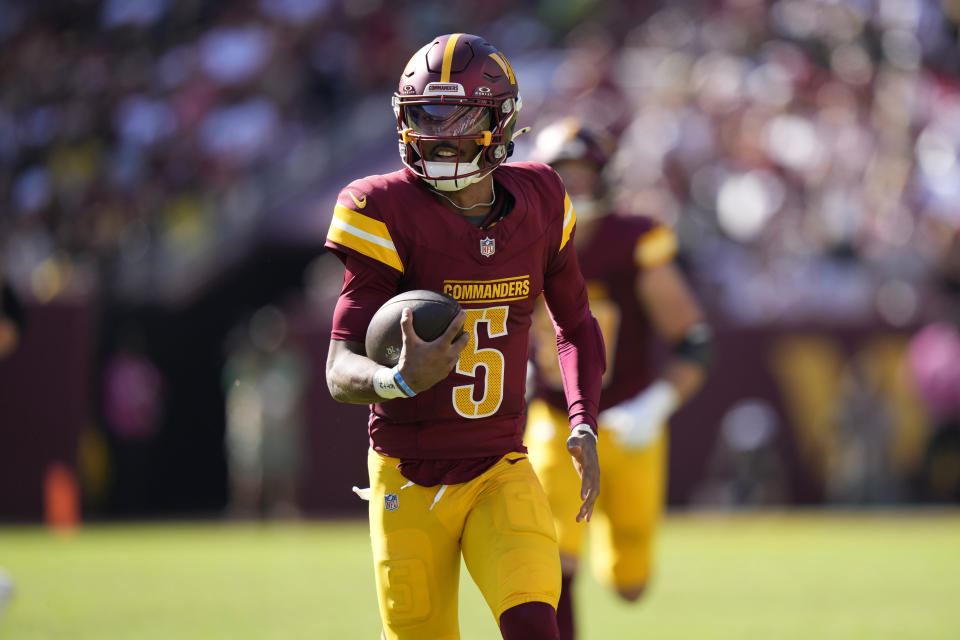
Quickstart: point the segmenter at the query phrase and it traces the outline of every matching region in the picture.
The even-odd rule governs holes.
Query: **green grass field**
[[[39,528],[0,528],[0,563],[15,579],[17,592],[0,621],[1,639],[274,639],[375,640],[379,630],[366,528],[362,521],[258,525],[236,523],[88,526],[69,537],[55,536]],[[739,515],[703,514],[670,516],[664,524],[658,551],[659,572],[648,598],[638,606],[623,605],[586,575],[577,585],[584,618],[581,637],[590,640],[618,638],[698,639],[944,639],[960,639],[960,511],[895,513],[888,512]],[[464,570],[461,603],[463,639],[499,638],[494,621]]]

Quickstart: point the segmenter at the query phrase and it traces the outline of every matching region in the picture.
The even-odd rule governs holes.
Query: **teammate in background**
[[[590,518],[599,482],[595,422],[604,358],[603,339],[588,306],[586,291],[573,246],[574,213],[558,175],[539,163],[502,164],[512,151],[520,102],[516,77],[506,57],[482,38],[464,33],[440,36],[414,54],[403,72],[393,100],[404,170],[356,180],[340,192],[325,245],[345,263],[344,283],[334,313],[326,381],[335,400],[370,405],[368,462],[371,537],[384,638],[459,638],[457,596],[461,555],[507,640],[558,638],[555,610],[560,591],[560,566],[554,526],[546,497],[527,458],[522,439],[525,411],[524,390],[531,318],[536,300],[542,292],[554,322],[568,405],[566,446],[582,479],[569,496],[580,504],[570,515],[571,523]],[[367,324],[377,309],[393,295],[412,288],[442,291],[458,299],[464,309],[440,338],[428,343],[415,336],[409,308],[402,316],[403,346],[398,365],[390,370],[365,357],[364,341]]]
[[[594,568],[601,582],[613,585],[624,600],[635,601],[642,595],[650,576],[653,539],[664,504],[667,438],[663,427],[672,413],[701,387],[709,364],[711,339],[700,310],[673,261],[676,245],[673,231],[649,218],[610,213],[605,170],[615,146],[603,132],[591,132],[572,119],[551,124],[537,136],[532,157],[549,164],[560,173],[578,216],[578,231],[575,242],[589,294],[591,308],[604,333],[608,367],[603,379],[598,450],[604,465],[600,496],[590,532]],[[576,510],[568,495],[575,480],[561,462],[565,406],[556,354],[543,333],[550,321],[535,317],[536,395],[529,408],[526,442],[531,460],[549,497],[557,528],[563,571],[563,589],[557,613],[562,639],[574,638],[572,581],[576,573],[584,530],[568,524]],[[651,340],[658,336],[671,345],[671,355],[659,372],[652,361]]]

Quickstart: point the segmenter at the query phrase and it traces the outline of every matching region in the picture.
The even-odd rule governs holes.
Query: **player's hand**
[[[414,392],[419,393],[426,390],[447,377],[459,358],[460,353],[469,341],[469,334],[461,331],[467,314],[461,309],[442,335],[432,341],[424,341],[416,333],[413,326],[413,312],[408,308],[404,308],[401,315],[402,347],[398,365],[401,376]]]
[[[587,433],[583,432],[590,429],[585,425],[578,425],[567,440],[567,448],[572,457],[574,466],[581,479],[581,498],[583,502],[576,518],[577,523],[584,520],[590,522],[595,502],[599,494],[600,471],[596,445],[596,436],[591,432]]]
[[[602,428],[609,429],[624,447],[638,449],[647,447],[658,437],[660,432],[677,405],[677,394],[673,387],[665,381],[658,381],[634,397],[604,411],[599,414],[598,421]]]

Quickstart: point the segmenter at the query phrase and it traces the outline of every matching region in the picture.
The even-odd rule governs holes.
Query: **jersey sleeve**
[[[356,254],[349,253],[342,256],[345,268],[343,285],[334,310],[331,339],[361,342],[365,340],[366,330],[373,315],[380,307],[396,293],[398,280],[395,271],[377,262]]]
[[[555,329],[561,376],[568,407],[570,426],[585,423],[596,431],[597,425],[596,415],[600,397],[601,379],[606,367],[604,342],[599,326],[590,312],[586,288],[572,240],[575,232],[575,213],[568,197],[561,185],[563,208],[562,221],[554,255],[549,259],[544,288],[544,299]]]
[[[402,260],[390,231],[379,210],[376,201],[369,197],[362,183],[355,182],[340,192],[327,235],[325,246],[339,257],[347,253],[359,254],[391,268],[402,274],[404,269]]]
[[[373,201],[368,199],[368,194],[362,184],[354,183],[340,192],[324,246],[340,259],[345,266],[344,281],[334,312],[331,339],[363,342],[370,319],[379,307],[396,293],[404,267],[390,231]]]

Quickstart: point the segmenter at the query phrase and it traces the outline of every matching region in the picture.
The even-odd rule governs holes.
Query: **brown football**
[[[410,308],[413,314],[413,323],[416,334],[422,339],[428,341],[435,340],[445,331],[460,309],[459,303],[450,296],[430,290],[411,290],[397,295],[383,304],[373,316],[368,326],[365,339],[366,356],[385,366],[394,366],[398,361],[402,345],[402,335],[400,320],[403,307]]]

